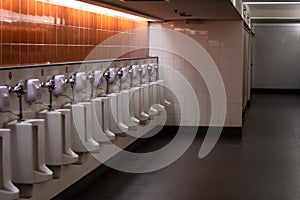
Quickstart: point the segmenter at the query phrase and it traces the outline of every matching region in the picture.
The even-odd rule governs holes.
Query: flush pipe
[[[14,93],[16,93],[18,98],[19,98],[19,114],[17,115],[18,117],[17,121],[20,122],[25,121],[24,117],[23,116],[22,100],[22,96],[28,92],[24,89],[24,85],[20,80],[17,85],[14,87],[9,87],[9,92]]]
[[[68,79],[66,79],[65,83],[70,84],[71,85],[72,93],[72,104],[76,103],[75,102],[75,94],[74,87],[76,83],[76,73],[75,73]]]
[[[143,83],[143,75],[142,77],[143,70],[140,64],[140,67],[138,69],[140,81],[140,87]]]
[[[107,83],[106,86],[106,95],[110,94],[109,93],[109,79],[111,78],[110,75],[109,69],[107,69],[105,73],[103,75],[105,78]]]
[[[153,66],[149,65],[148,66],[147,68],[148,72],[148,76],[149,80],[148,78],[149,83],[153,82],[151,80],[151,75]]]
[[[91,91],[90,98],[93,99],[95,97],[93,84],[95,80],[95,72],[93,71],[91,72],[89,72],[87,78],[89,80],[91,87]]]
[[[159,79],[159,70],[158,65],[157,63],[154,67],[155,69],[156,77],[156,81],[160,80]]]
[[[131,65],[128,72],[129,73],[130,79],[130,88],[134,87],[133,86],[133,72],[134,74],[133,69]]]
[[[53,92],[55,89],[55,84],[54,80],[50,79],[52,80],[50,80],[47,82],[43,82],[40,86],[44,88],[48,88],[49,96],[49,100],[48,111],[53,111],[53,104],[52,106],[53,98]]]
[[[122,78],[124,74],[123,73],[122,68],[120,68],[117,73],[117,74],[119,77],[119,89],[120,93],[122,89],[122,82],[121,78]]]

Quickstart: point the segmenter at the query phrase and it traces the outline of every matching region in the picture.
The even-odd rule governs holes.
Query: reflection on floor
[[[197,157],[204,136],[198,135],[194,142],[187,152],[178,160],[166,168],[155,172],[144,174],[132,174],[120,172],[113,170],[108,170],[89,185],[69,189],[68,195],[73,194],[71,199],[140,200],[211,200],[264,200],[268,199],[281,200],[300,200],[300,159],[299,155],[300,145],[300,95],[258,94],[253,95],[251,107],[248,111],[243,131],[243,137],[222,137],[212,152],[204,160]],[[160,135],[145,143],[139,151],[145,152],[157,149],[170,141],[169,137]],[[64,193],[54,199],[65,199]]]

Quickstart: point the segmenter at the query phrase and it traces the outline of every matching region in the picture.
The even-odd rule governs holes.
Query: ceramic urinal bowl
[[[133,90],[124,90],[123,92],[122,90],[120,97],[121,95],[121,103],[123,119],[124,124],[126,124],[129,128],[132,127],[137,127],[140,122],[139,120],[135,118],[132,111],[133,105],[130,104],[130,99],[133,92]]]
[[[154,116],[159,114],[159,111],[154,107],[152,106],[154,105],[153,102],[154,102],[153,98],[155,98],[153,94],[153,85],[151,84],[144,84],[140,87],[143,87],[144,92],[143,96],[144,94],[144,110],[148,113],[151,118],[154,117]]]
[[[158,91],[158,98],[157,96],[159,103],[160,104],[166,107],[170,106],[172,104],[167,100],[165,98],[165,90],[164,92],[165,88],[164,85],[165,81],[163,80],[159,80],[155,82],[157,83],[159,88]]]
[[[45,121],[42,119],[31,119],[20,122],[15,121],[8,123],[6,126],[11,129],[11,144],[12,166],[12,182],[19,184],[33,184],[48,181],[52,178],[52,171],[47,168],[45,164]]]
[[[148,122],[150,118],[150,116],[145,112],[144,95],[144,88],[142,87],[133,87],[135,88],[131,88],[132,94],[130,100],[130,109],[132,109],[134,114],[133,114],[135,118],[139,120],[140,124],[144,124]]]
[[[68,104],[63,107],[70,109],[71,109],[71,132],[72,149],[76,152],[97,152],[99,149],[99,145],[92,137],[92,127],[91,112],[92,106],[90,102],[85,102],[87,103],[73,104]]]
[[[107,96],[109,100],[109,126],[111,131],[117,134],[125,133],[128,132],[128,126],[124,124],[122,119],[123,117],[122,112],[123,112],[121,96],[120,97],[121,93],[114,93],[116,94],[111,94],[107,95]]]
[[[117,119],[117,123],[119,128],[124,132],[128,132],[129,128],[127,124],[124,123],[125,119],[124,121],[123,115],[124,116],[123,114],[125,109],[123,105],[124,105],[123,103],[125,96],[125,94],[121,92],[117,93],[116,92],[117,98],[117,114],[116,112],[117,116],[116,115]],[[128,104],[127,107],[129,106]]]
[[[48,165],[57,166],[75,163],[78,161],[78,155],[74,153],[71,149],[71,109],[59,109],[52,111],[45,110],[37,114],[38,118],[44,119],[46,123],[45,126],[45,137],[46,159],[46,164]]]
[[[104,107],[104,106],[108,108],[108,98],[106,97],[103,97],[94,99],[91,100],[92,106],[92,111],[93,137],[97,142],[109,142],[114,140],[115,138],[115,134],[109,130],[109,118],[105,115],[109,113],[108,112]]]
[[[138,118],[140,113],[139,112],[139,88],[137,87],[135,87],[128,90],[129,92],[129,109],[130,121],[132,121],[137,124],[140,124],[140,120]]]
[[[141,123],[147,123],[150,118],[149,114],[148,113],[148,99],[145,98],[145,87],[141,86],[141,88],[140,86],[138,90],[139,102],[139,110],[138,112],[140,117],[139,118]]]
[[[19,195],[19,190],[12,184],[11,179],[11,147],[10,145],[11,141],[10,134],[11,134],[9,129],[0,129],[0,154],[1,152],[0,161],[0,199],[3,200],[13,200],[18,199]]]
[[[160,105],[161,101],[159,98],[160,96],[159,94],[160,90],[160,86],[157,82],[153,82],[149,84],[149,91],[150,95],[149,93],[150,98],[149,101],[152,109],[156,110],[159,113],[165,109],[165,105],[164,107],[161,103]],[[150,109],[149,113],[151,111]]]

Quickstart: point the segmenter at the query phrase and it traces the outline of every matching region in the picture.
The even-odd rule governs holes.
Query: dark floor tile
[[[73,199],[135,200],[227,200],[264,200],[268,199],[277,200],[295,200],[300,198],[300,95],[255,94],[252,98],[251,108],[247,111],[242,137],[222,137],[209,155],[203,159],[198,159],[198,153],[203,141],[203,135],[198,135],[189,149],[175,162],[164,168],[157,171],[145,174],[134,174],[119,172],[111,170],[100,177],[88,187],[84,188],[75,195]],[[156,136],[144,144],[137,152],[143,152],[152,151],[165,145],[173,138],[170,129],[168,135]]]

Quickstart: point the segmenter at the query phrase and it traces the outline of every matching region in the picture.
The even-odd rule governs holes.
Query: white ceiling
[[[237,10],[235,9],[230,0],[180,0],[154,1],[141,1],[127,2],[123,2],[119,0],[91,0],[93,1],[112,6],[116,8],[129,10],[143,15],[150,16],[156,19],[165,20],[171,20],[194,19],[241,19],[241,18]],[[188,15],[193,15],[191,16],[180,16],[179,13],[183,12]],[[177,14],[174,10],[178,10]]]

